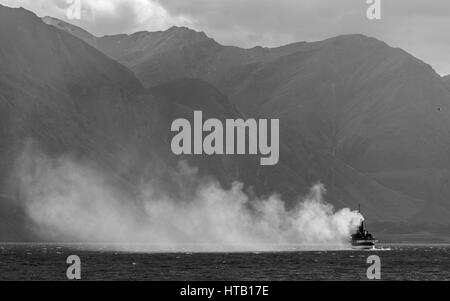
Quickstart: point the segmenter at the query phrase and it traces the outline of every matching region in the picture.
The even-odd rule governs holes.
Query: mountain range
[[[68,154],[97,165],[130,192],[149,171],[159,170],[163,173],[175,170],[178,159],[170,151],[170,123],[178,117],[191,118],[193,110],[202,110],[206,116],[218,118],[280,118],[280,163],[272,167],[260,167],[257,157],[230,156],[184,157],[203,174],[217,178],[225,187],[235,180],[241,181],[260,195],[279,193],[290,204],[316,182],[322,181],[328,189],[327,201],[339,208],[363,206],[366,218],[380,231],[396,228],[398,233],[406,233],[417,224],[433,226],[421,228],[425,238],[448,239],[445,232],[449,224],[450,206],[450,79],[441,77],[428,65],[399,48],[394,48],[379,40],[361,35],[344,35],[317,42],[301,42],[274,48],[256,47],[249,49],[221,45],[203,33],[186,28],[174,27],[164,31],[96,37],[83,29],[51,17],[40,18],[25,9],[13,9],[0,6],[0,188],[0,239],[29,239],[24,215],[13,201],[20,197],[10,184],[10,174],[19,151],[30,141],[52,157]],[[173,183],[161,180],[169,188]]]

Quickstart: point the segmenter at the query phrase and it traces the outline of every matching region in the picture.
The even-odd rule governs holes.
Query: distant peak
[[[181,27],[177,26],[173,26],[166,30],[166,32],[189,33],[194,34],[197,34],[206,37],[208,36],[203,32],[200,32],[189,28],[184,26]]]
[[[355,47],[358,45],[368,45],[384,47],[385,46],[389,46],[384,42],[376,38],[367,36],[363,34],[344,34],[346,35],[341,35],[333,37],[327,39],[322,41],[323,44],[323,42],[329,44],[329,45],[351,47]]]
[[[210,38],[203,32],[199,32],[194,30],[187,27],[172,26],[166,30],[158,31],[139,31],[129,34],[124,34],[106,35],[102,38],[123,38],[127,37],[142,38],[149,36],[160,35],[176,35],[182,37],[192,37],[194,36],[198,38],[206,39]]]
[[[42,21],[47,24],[50,25],[58,24],[64,21],[61,20],[53,17],[47,16],[44,17],[42,17]]]
[[[367,36],[363,34],[343,34],[345,35],[340,35],[333,37],[327,40],[331,40],[350,41],[378,41],[377,39]]]
[[[189,27],[181,26],[182,27],[176,26],[172,26],[166,31],[194,31],[194,30],[187,28]]]

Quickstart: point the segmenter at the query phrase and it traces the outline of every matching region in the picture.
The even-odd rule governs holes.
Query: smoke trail
[[[27,154],[20,159],[17,169],[17,177],[25,209],[36,232],[42,239],[61,242],[74,241],[79,242],[112,243],[112,248],[130,251],[222,251],[285,250],[291,247],[321,249],[346,247],[348,238],[353,230],[357,227],[361,218],[359,213],[345,209],[335,212],[332,206],[324,202],[323,197],[326,191],[323,185],[319,183],[312,187],[309,194],[299,199],[297,205],[288,210],[277,194],[266,198],[250,197],[243,189],[243,184],[235,182],[230,189],[224,189],[216,180],[199,178],[195,169],[191,168],[185,163],[181,163],[176,176],[179,181],[186,181],[191,187],[181,193],[182,198],[171,198],[152,183],[146,183],[135,197],[127,195],[110,183],[107,177],[91,167],[67,158],[51,159],[43,155]]]

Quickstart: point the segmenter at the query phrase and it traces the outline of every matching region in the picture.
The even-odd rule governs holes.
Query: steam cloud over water
[[[106,176],[92,167],[68,158],[51,159],[46,156],[26,153],[17,167],[17,179],[25,210],[37,234],[45,241],[104,243],[117,250],[136,251],[253,251],[286,250],[294,246],[298,249],[311,248],[317,249],[344,248],[348,246],[348,238],[358,225],[362,216],[357,212],[344,209],[335,212],[332,206],[324,202],[325,187],[319,183],[311,188],[309,194],[299,199],[296,205],[287,210],[284,202],[276,195],[261,199],[244,192],[242,183],[235,182],[230,189],[224,189],[216,180],[200,178],[195,169],[182,162],[176,175],[187,190],[179,194],[184,197],[173,197],[160,192],[160,188],[151,181],[143,185],[136,195],[131,196],[115,186]]]

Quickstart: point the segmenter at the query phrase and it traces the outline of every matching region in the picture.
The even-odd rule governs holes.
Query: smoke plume
[[[183,188],[178,197],[165,192],[152,181],[146,181],[135,195],[126,193],[115,185],[107,175],[88,165],[66,157],[52,159],[42,154],[26,153],[19,161],[16,174],[23,205],[37,235],[44,241],[108,244],[113,249],[131,251],[257,251],[305,249],[347,248],[349,235],[358,226],[362,216],[358,213],[345,208],[337,211],[323,200],[326,190],[321,183],[314,185],[306,196],[299,198],[295,206],[286,207],[282,199],[276,194],[266,198],[259,198],[245,192],[242,183],[234,182],[230,189],[225,189],[214,179],[200,177],[195,169],[181,161],[177,172],[173,175]]]

